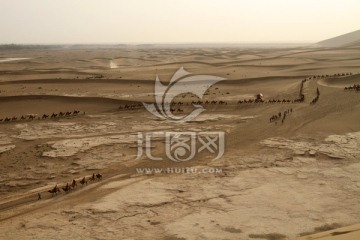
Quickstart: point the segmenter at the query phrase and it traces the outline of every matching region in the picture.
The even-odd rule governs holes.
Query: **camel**
[[[77,186],[76,180],[74,178],[71,185],[72,190],[73,188],[74,190]]]
[[[68,183],[67,183],[65,187],[62,188],[65,193],[66,193],[70,192],[71,188]]]
[[[86,177],[82,177],[84,178],[81,180],[80,179],[80,184],[83,186],[85,183],[87,185]]]
[[[272,115],[274,116],[270,117],[270,122],[276,121],[278,119],[278,115]]]
[[[50,193],[54,196],[55,194],[56,196],[58,192],[61,192],[58,186],[56,184],[55,187],[52,189],[47,191]]]
[[[90,177],[90,181],[95,181],[95,173],[92,173],[94,174]]]
[[[102,180],[102,174],[98,173],[97,172],[96,177],[98,180]]]
[[[49,117],[49,115],[43,114],[42,119],[45,119]]]

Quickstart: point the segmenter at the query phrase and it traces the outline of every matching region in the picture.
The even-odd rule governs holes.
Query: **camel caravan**
[[[15,117],[15,116],[11,118],[7,117],[2,119],[0,119],[0,124],[1,122],[5,123],[8,122],[12,122],[20,120],[21,121],[39,119],[37,120],[46,119],[48,118],[53,119],[63,117],[77,116],[80,112],[81,111],[75,110],[74,111],[64,112],[54,113],[51,115],[43,114],[41,117],[37,115],[33,114],[23,115],[20,117]]]
[[[88,182],[95,182],[96,180],[100,181],[103,177],[102,174],[98,173],[97,174],[93,173],[92,176],[88,177],[84,177],[80,180],[76,181],[78,180],[73,179],[70,185],[68,182],[65,186],[60,187],[56,184],[53,188],[47,191],[49,193],[53,196],[58,195],[56,194],[61,193],[61,190],[66,193],[68,193],[76,189],[79,183],[82,185],[80,186],[84,186],[88,185]],[[41,198],[41,194],[39,192],[38,194],[38,200],[42,199]]]
[[[136,104],[127,104],[119,106],[119,108],[117,109],[122,110],[137,110],[142,108],[143,106],[142,104],[138,103]]]
[[[354,85],[347,87],[344,88],[345,91],[349,91],[353,90],[358,92],[359,90],[360,92],[360,84],[354,84]]]
[[[329,75],[328,74],[324,75],[315,75],[311,77],[309,77],[310,81],[312,79],[321,79],[333,77],[333,78],[338,77],[344,77],[353,75],[353,73],[349,72],[347,73],[340,73]]]
[[[288,109],[282,113],[283,112],[279,112],[279,113],[274,115],[270,117],[270,123],[275,122],[275,125],[277,125],[277,121],[281,119],[281,123],[283,124],[288,115],[290,115],[293,111],[293,109],[291,108],[289,109]]]
[[[269,104],[280,104],[301,103],[305,102],[304,85],[307,81],[311,80],[322,79],[331,77],[335,78],[336,77],[344,77],[351,76],[353,73],[336,73],[338,74],[326,75],[315,75],[301,80],[299,94],[298,98],[292,99],[275,99],[263,100],[263,94],[261,93],[256,94],[253,98],[240,100],[235,103],[231,103],[227,101],[219,100],[213,100],[185,102],[179,101],[178,102],[174,101],[170,103],[164,103],[164,105],[171,106],[171,113],[181,113],[185,111],[181,107],[185,106],[200,105],[208,105],[213,106],[218,105],[223,106],[235,104],[239,105],[246,104],[262,103]],[[145,108],[141,103],[134,103],[132,104],[127,104],[119,106],[118,110],[137,110]],[[360,85],[349,86],[351,87],[346,87],[345,90],[353,90],[360,91]],[[317,96],[311,102],[311,104],[315,104],[319,98],[319,91],[317,88]],[[186,94],[182,94],[182,98],[185,98]],[[215,88],[216,91],[220,88]],[[209,93],[204,94],[209,96]],[[196,96],[191,95],[192,98]],[[228,91],[227,94],[231,94]]]
[[[315,105],[313,104],[317,103],[317,101],[318,101],[320,96],[320,92],[318,88],[317,89],[316,93],[317,93],[316,97],[310,102],[310,105]]]

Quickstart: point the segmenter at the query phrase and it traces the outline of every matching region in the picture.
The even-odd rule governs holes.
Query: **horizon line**
[[[240,45],[251,44],[255,45],[268,44],[314,44],[317,42],[312,42],[308,41],[304,42],[280,42],[270,41],[268,42],[134,42],[130,43],[118,42],[111,42],[105,43],[107,42],[78,43],[74,42],[75,43],[13,43],[15,42],[9,43],[0,43],[0,45],[191,45],[211,45],[209,44],[216,45]]]

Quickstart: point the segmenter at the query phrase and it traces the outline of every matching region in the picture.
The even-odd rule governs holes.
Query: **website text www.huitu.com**
[[[208,167],[202,168],[187,167],[183,168],[136,168],[137,175],[138,174],[150,175],[159,174],[222,174],[222,169],[220,168],[212,168]]]

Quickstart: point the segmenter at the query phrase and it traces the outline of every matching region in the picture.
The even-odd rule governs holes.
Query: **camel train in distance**
[[[303,103],[305,100],[305,96],[303,92],[304,87],[304,83],[309,80],[323,79],[333,77],[333,78],[346,77],[353,75],[353,73],[337,73],[339,74],[325,75],[316,75],[306,78],[301,81],[299,95],[296,99],[275,99],[263,100],[263,94],[259,93],[254,96],[254,98],[248,99],[240,100],[236,103],[237,105],[246,104],[261,103],[270,104]],[[171,112],[184,112],[180,107],[184,106],[199,105],[230,105],[231,103],[227,101],[218,100],[218,101],[214,100],[210,101],[209,100],[203,101],[198,101],[186,102],[178,101],[180,102],[163,103],[171,106]],[[135,103],[131,104],[127,104],[119,106],[118,110],[138,110],[143,108],[143,105],[140,103]],[[350,87],[345,88],[345,90],[354,90],[360,91],[360,85],[355,85]],[[317,89],[317,94],[315,98],[309,103],[313,105],[319,100],[319,89]],[[182,97],[185,98],[186,94],[183,94]],[[195,97],[194,95],[190,97]],[[234,103],[231,104],[234,105]]]
[[[61,117],[65,117],[76,116],[81,112],[78,110],[74,110],[74,111],[54,113],[51,115],[43,114],[41,117],[36,115],[37,114],[31,114],[23,115],[20,117],[13,116],[12,118],[7,117],[0,119],[0,123],[3,122],[12,122],[20,120],[22,121],[27,120],[31,120],[38,119],[38,120],[50,118],[53,119]]]
[[[344,90],[353,90],[358,92],[359,90],[360,92],[360,84],[354,84],[354,85],[347,87],[344,88]]]
[[[48,192],[52,194],[52,196],[54,196],[61,192],[61,188],[63,191],[63,192],[68,193],[71,191],[76,189],[77,187],[77,182],[78,182],[83,186],[88,184],[88,181],[93,182],[96,180],[102,180],[103,176],[102,174],[98,173],[97,174],[93,173],[91,177],[87,178],[88,177],[84,177],[80,180],[77,180],[73,179],[71,183],[72,184],[66,183],[66,185],[62,187],[61,186],[59,187],[57,183],[55,186],[55,187],[47,191]],[[42,199],[41,198],[41,196],[39,192],[38,194],[38,200]]]

